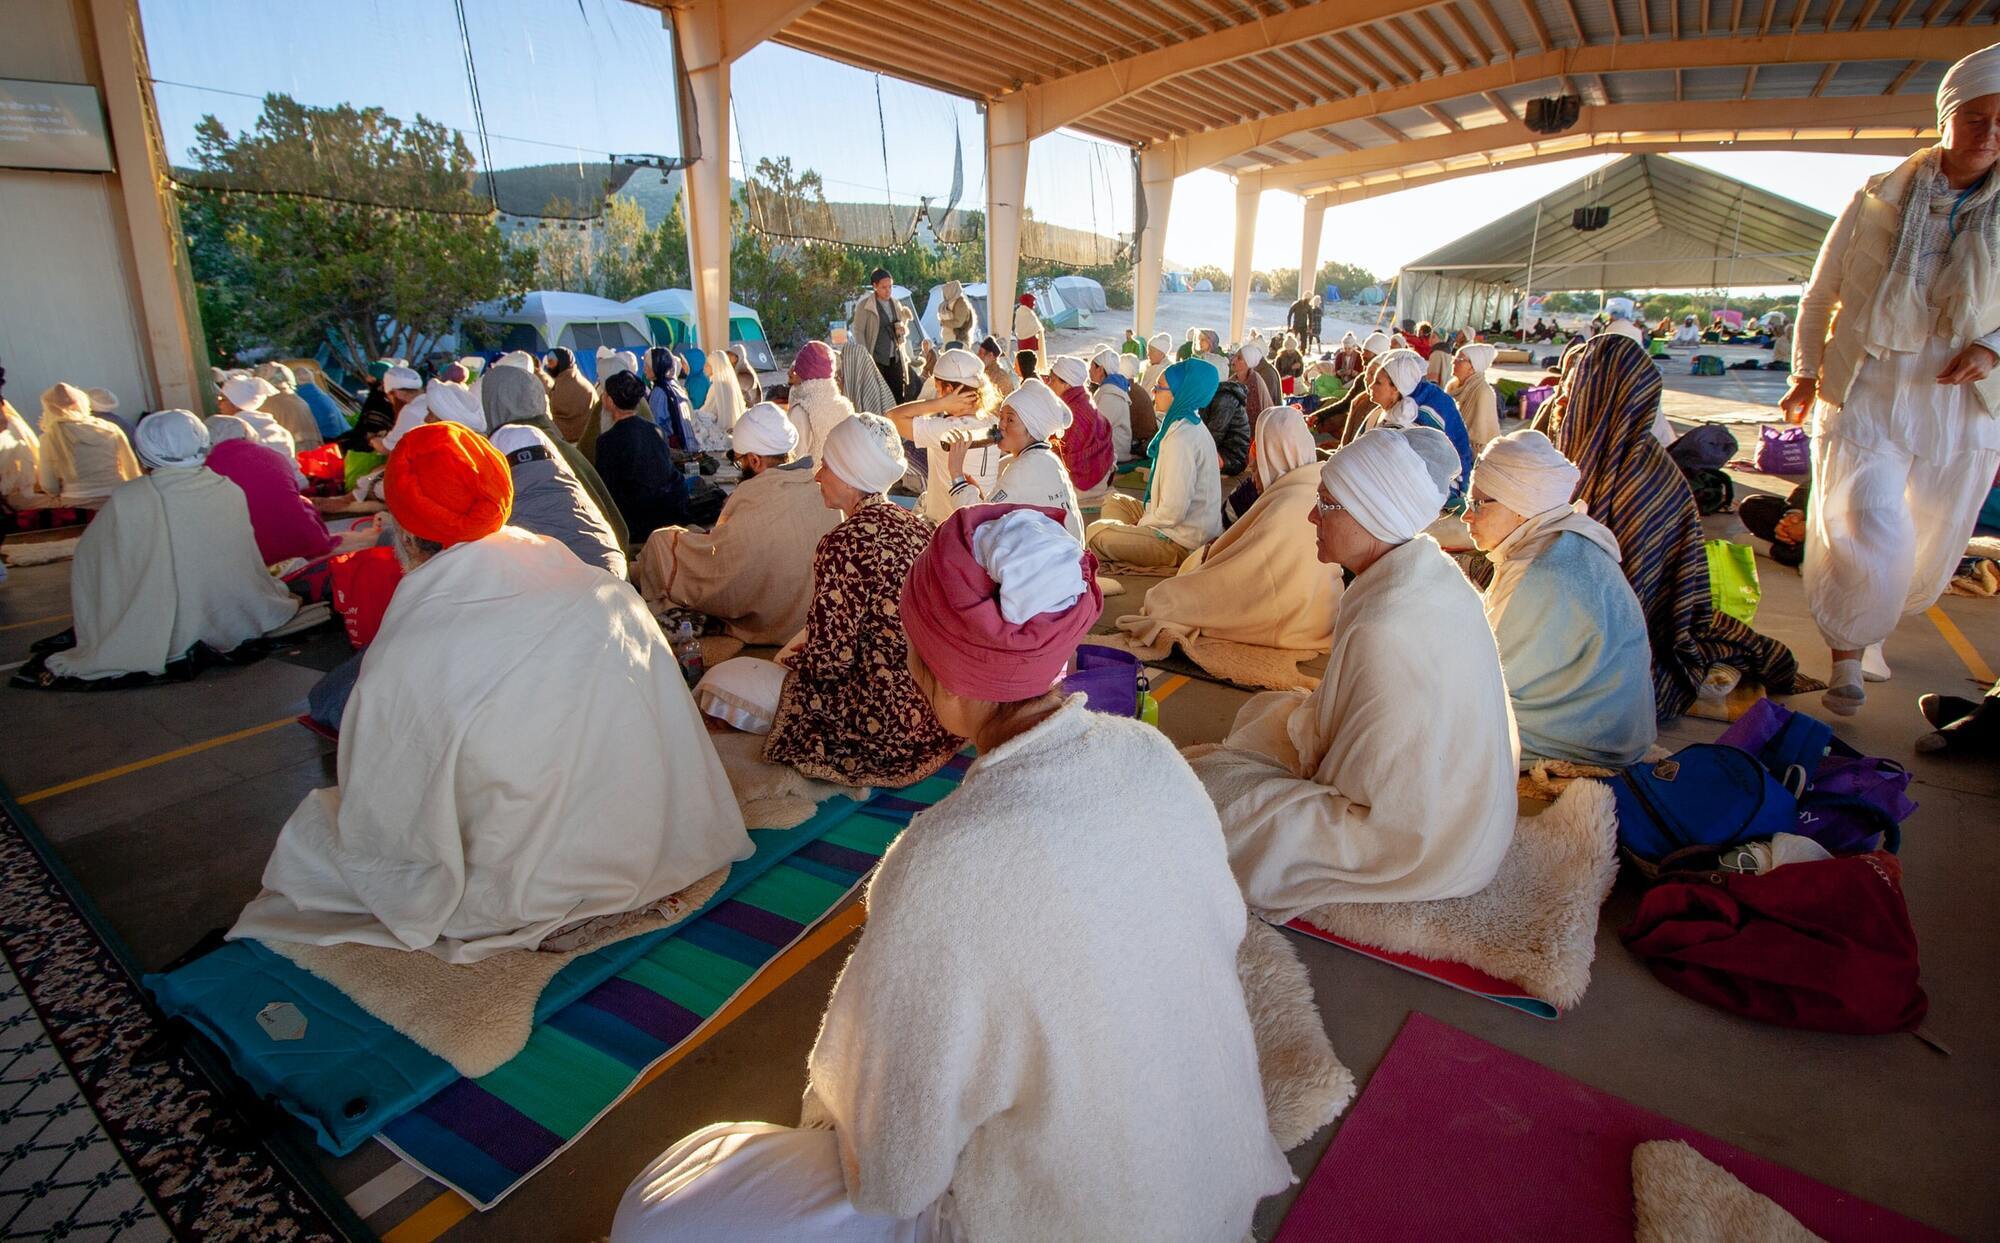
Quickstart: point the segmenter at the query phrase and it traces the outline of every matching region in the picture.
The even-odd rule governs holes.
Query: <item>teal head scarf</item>
[[[1222,379],[1212,364],[1198,357],[1175,363],[1163,372],[1162,378],[1172,394],[1173,399],[1147,449],[1149,468],[1145,500],[1150,501],[1159,448],[1175,424],[1200,421],[1202,411],[1213,400]]]

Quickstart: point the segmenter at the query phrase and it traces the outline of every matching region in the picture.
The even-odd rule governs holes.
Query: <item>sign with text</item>
[[[97,88],[90,85],[0,78],[0,167],[59,171],[114,172],[105,116]]]

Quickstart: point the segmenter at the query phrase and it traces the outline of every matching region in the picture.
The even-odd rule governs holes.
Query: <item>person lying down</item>
[[[762,1123],[721,1123],[687,1135],[639,1172],[615,1214],[612,1243],[766,1240],[1129,1239],[1239,1243],[1258,1201],[1292,1181],[1266,1115],[1254,1037],[1235,961],[1248,924],[1210,802],[1164,735],[1137,721],[1088,711],[1082,696],[1062,697],[1058,680],[1102,607],[1093,560],[1061,526],[1061,509],[993,504],[952,513],[916,560],[899,597],[909,643],[908,671],[946,729],[975,741],[980,755],[957,790],[914,819],[885,855],[867,894],[869,922],[831,997],[811,1055],[802,1130]],[[1096,807],[1086,822],[1050,813],[1053,807]]]
[[[1322,465],[1314,517],[1320,562],[1341,565],[1354,576],[1340,599],[1325,675],[1316,690],[1260,693],[1242,707],[1224,744],[1195,757],[1192,765],[1221,813],[1232,865],[1250,907],[1279,924],[1329,902],[1398,902],[1467,896],[1490,883],[1512,839],[1519,744],[1496,645],[1474,587],[1424,529],[1438,517],[1458,470],[1458,455],[1445,435],[1425,426],[1368,430]]]
[[[310,793],[280,831],[257,898],[247,906],[228,936],[324,945],[350,943],[424,951],[456,964],[474,962],[504,950],[535,948],[552,935],[589,919],[640,910],[753,851],[740,812],[665,638],[630,585],[581,560],[560,542],[505,526],[513,496],[508,464],[476,431],[449,422],[421,425],[404,436],[389,458],[384,488],[406,572],[367,651],[341,723],[337,787]]]

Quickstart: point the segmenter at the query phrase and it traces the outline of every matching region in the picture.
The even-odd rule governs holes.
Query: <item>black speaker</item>
[[[1527,102],[1524,123],[1532,132],[1543,134],[1556,134],[1573,127],[1580,118],[1581,99],[1573,94],[1554,97],[1533,99]]]
[[[1572,226],[1574,230],[1586,232],[1602,229],[1608,224],[1611,209],[1607,206],[1594,206],[1575,209],[1572,216]]]

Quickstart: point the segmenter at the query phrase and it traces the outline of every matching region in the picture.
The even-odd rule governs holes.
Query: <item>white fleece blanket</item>
[[[1219,812],[1234,869],[1250,907],[1278,924],[1328,902],[1400,902],[1468,896],[1492,882],[1513,835],[1518,741],[1495,642],[1475,590],[1433,540],[1422,535],[1386,554],[1350,584],[1342,598],[1324,677],[1316,691],[1259,694],[1243,706],[1225,743],[1193,761]]]
[[[1758,1243],[1823,1243],[1819,1236],[1810,1231],[1771,1199],[1754,1191],[1722,1167],[1682,1141],[1653,1141],[1636,1145],[1631,1161],[1636,1223],[1634,1243],[1740,1243],[1754,1239]]]
[[[337,788],[312,792],[283,827],[263,877],[264,892],[248,905],[229,936],[325,945],[348,942],[427,951],[451,963],[470,963],[503,950],[537,947],[547,936],[576,921],[640,909],[753,852],[742,818],[670,648],[634,590],[552,540],[505,527],[488,538],[447,549],[403,577],[367,654],[341,722]]]
[[[79,540],[70,579],[77,646],[49,656],[48,668],[56,674],[91,679],[138,672],[157,675],[198,641],[225,653],[288,622],[299,609],[299,600],[270,576],[257,547],[244,494],[234,483],[205,469],[163,469],[118,486]]]
[[[1270,1128],[1237,958],[1247,926],[1211,806],[1164,736],[1139,722],[1088,712],[1077,695],[1050,719],[981,756],[957,791],[917,818],[887,853],[869,890],[869,924],[832,995],[810,1062],[806,1122],[835,1124],[851,1203],[866,1214],[913,1218],[949,1188],[967,1237],[984,1240],[1133,1238],[1241,1243],[1258,1199],[1288,1186],[1292,1175]]]

